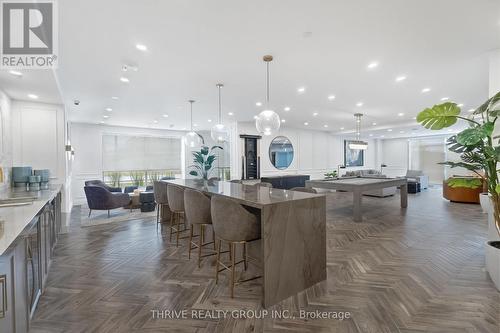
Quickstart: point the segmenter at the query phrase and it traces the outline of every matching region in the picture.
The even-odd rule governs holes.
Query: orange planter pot
[[[443,196],[444,198],[453,202],[474,203],[479,203],[480,201],[479,196],[482,191],[482,186],[478,188],[474,189],[462,187],[457,187],[453,188],[448,186],[446,179],[443,183]]]

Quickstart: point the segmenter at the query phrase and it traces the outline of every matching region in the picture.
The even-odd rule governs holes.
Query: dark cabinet
[[[305,187],[305,182],[310,179],[310,175],[283,175],[285,176],[262,177],[261,180],[263,182],[267,182],[272,184],[273,188],[284,189],[290,189],[296,187]]]

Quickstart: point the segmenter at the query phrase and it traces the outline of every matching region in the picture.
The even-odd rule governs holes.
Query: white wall
[[[8,189],[10,185],[10,171],[13,163],[12,148],[11,118],[12,113],[11,106],[11,99],[4,92],[0,90],[0,166],[4,172],[3,182],[0,182],[0,191]]]
[[[344,163],[343,150],[343,137],[331,135],[327,132],[284,127],[276,134],[269,136],[263,136],[260,142],[261,172],[261,176],[270,176],[284,174],[305,174],[310,175],[312,179],[323,178],[325,173],[333,170],[337,170],[337,166]],[[268,154],[268,149],[273,138],[279,135],[286,136],[291,142],[294,148],[294,157],[290,167],[284,170],[278,170],[271,163]],[[238,134],[236,139],[239,144],[235,144],[235,155],[232,160],[236,167],[237,173],[235,178],[240,178],[241,174],[241,157],[244,153],[239,135],[243,134],[254,135],[258,135],[254,122],[239,122],[236,129]],[[368,169],[378,169],[376,162],[377,141],[373,140],[368,140],[369,146],[365,153],[365,165],[362,167],[340,170],[342,174],[345,170]]]
[[[63,185],[62,197],[63,201],[62,212],[69,212],[71,208],[71,197],[66,176],[68,173],[67,155],[65,151],[66,137],[66,123],[65,110],[62,105],[20,101],[14,100],[12,103],[12,145],[13,166],[30,166],[34,169],[50,169],[51,183]]]
[[[381,149],[379,150],[380,158],[380,164],[384,164],[388,166],[383,168],[383,173],[389,177],[404,176],[408,168],[409,158],[409,143],[407,138],[403,138],[401,139],[391,139],[381,140]]]
[[[182,138],[186,132],[167,130],[102,125],[79,123],[71,123],[71,143],[75,150],[75,154],[73,163],[72,182],[72,195],[74,199],[74,204],[81,204],[86,202],[85,196],[83,188],[85,180],[98,179],[102,179],[102,134],[118,134],[144,136],[171,137]],[[187,164],[184,160],[183,166]]]

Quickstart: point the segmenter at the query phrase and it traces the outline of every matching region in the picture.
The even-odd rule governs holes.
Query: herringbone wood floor
[[[218,286],[213,281],[213,257],[205,260],[200,270],[194,260],[187,260],[187,248],[171,246],[164,234],[156,234],[154,221],[150,218],[84,228],[78,226],[80,213],[75,210],[69,234],[61,235],[48,281],[48,287],[41,299],[32,327],[32,332],[282,332],[489,332],[498,333],[500,329],[500,297],[484,270],[484,243],[486,239],[486,219],[477,205],[455,204],[442,200],[440,188],[410,196],[406,213],[399,208],[399,198],[364,198],[364,223],[352,223],[351,196],[347,193],[331,193],[327,199],[327,242],[328,280],[272,308],[278,310],[287,309],[298,315],[298,310],[350,311],[352,318],[342,321],[330,319],[313,320],[291,319],[186,319],[172,320],[152,318],[151,310],[214,309],[259,309],[260,280],[235,287],[236,299],[228,298],[226,273]]]

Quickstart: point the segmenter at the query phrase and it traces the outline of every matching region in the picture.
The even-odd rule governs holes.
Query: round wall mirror
[[[270,160],[274,167],[280,170],[287,169],[290,165],[292,163],[294,154],[294,150],[293,146],[291,142],[287,137],[281,136],[276,136],[272,141],[269,148],[269,156]]]

